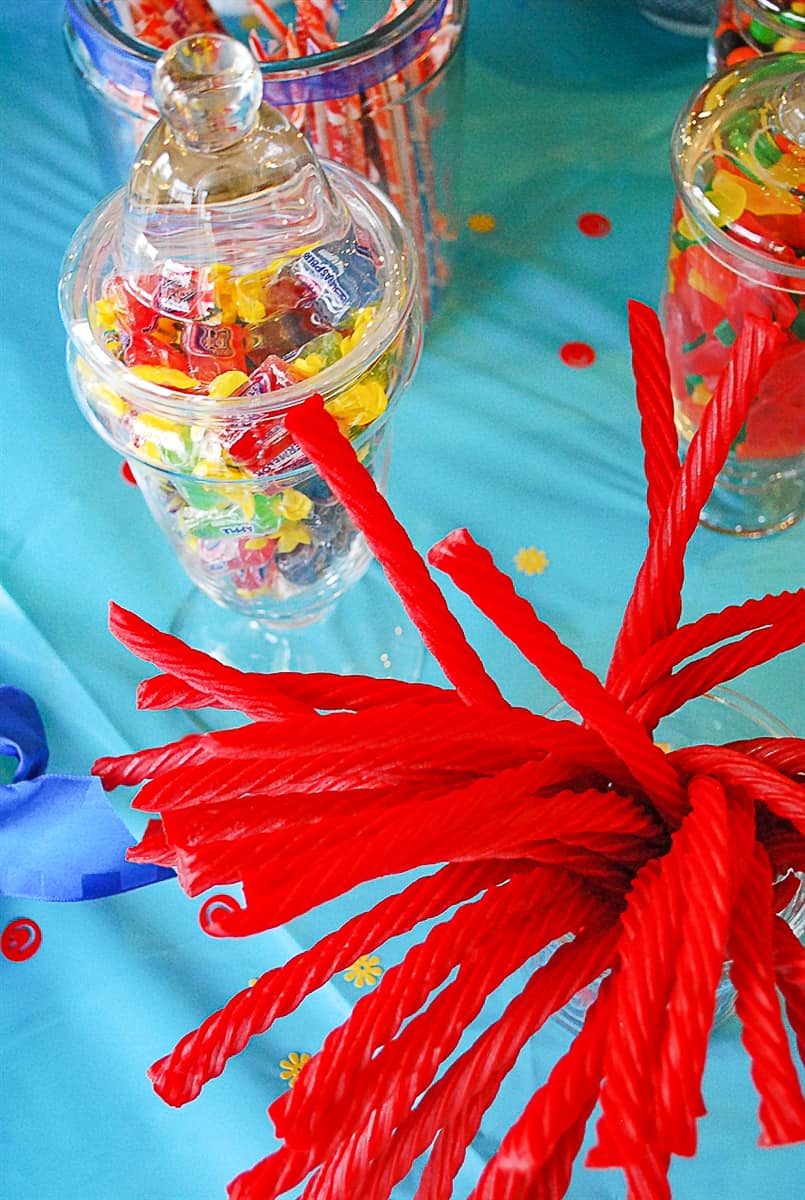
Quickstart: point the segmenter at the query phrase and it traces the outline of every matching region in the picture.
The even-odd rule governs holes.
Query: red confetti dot
[[[599,238],[607,236],[611,231],[612,226],[610,221],[604,214],[593,212],[587,212],[578,217],[577,224],[579,230],[585,235],[592,238]]]
[[[582,368],[589,367],[595,360],[595,350],[585,342],[568,342],[563,345],[559,351],[560,357],[564,364],[573,368]]]
[[[217,921],[222,909],[229,914],[242,911],[239,904],[233,897],[226,894],[218,894],[209,898],[203,905],[199,913],[199,921],[204,932],[211,936],[225,936],[217,926]]]
[[[35,921],[27,918],[19,918],[9,923],[4,929],[0,938],[0,950],[7,959],[13,962],[20,962],[31,958],[39,949],[42,939],[41,929]]]
[[[128,483],[134,486],[138,486],[132,471],[130,465],[127,461],[124,461],[120,469],[121,477]]]

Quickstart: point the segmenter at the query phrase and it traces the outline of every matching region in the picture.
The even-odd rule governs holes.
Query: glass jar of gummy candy
[[[654,740],[668,751],[701,745],[719,746],[766,737],[780,738],[793,736],[791,730],[754,701],[728,687],[718,686],[708,693],[690,700],[675,711],[663,717],[653,732]],[[780,912],[798,938],[805,936],[805,878],[793,872],[779,883],[785,902]],[[559,1024],[575,1034],[581,1029],[588,1009],[597,996],[600,980],[596,980],[581,990],[554,1018]],[[713,1021],[716,1026],[722,1024],[734,1011],[735,991],[729,977],[729,964],[725,964],[721,979],[716,990]],[[563,701],[546,713],[550,718],[577,720],[577,714]],[[558,941],[541,952],[534,965],[543,965],[559,945]]]
[[[718,18],[712,33],[708,50],[708,59],[711,73],[754,57],[773,52],[805,51],[805,3],[801,0],[723,0],[718,9]]]
[[[464,34],[469,0],[345,0],[314,4],[285,0],[257,5],[245,0],[185,0],[179,5],[147,0],[65,0],[64,38],[78,78],[80,97],[105,184],[111,189],[124,183],[137,149],[159,115],[153,92],[153,71],[160,53],[181,37],[199,32],[227,32],[248,43],[259,62],[266,101],[279,109],[300,128],[319,156],[348,167],[378,185],[391,199],[414,234],[424,314],[434,312],[449,280],[460,216],[458,203],[464,76]],[[255,27],[258,10],[268,24]]]
[[[706,82],[679,117],[672,138],[672,166],[677,191],[670,237],[668,273],[661,309],[679,432],[684,449],[695,431],[747,313],[764,316],[780,327],[783,337],[701,518],[706,526],[736,534],[758,536],[790,526],[805,513],[805,54],[778,54],[745,61]]]
[[[389,201],[368,182],[339,166],[322,167],[297,129],[263,101],[260,74],[246,46],[224,36],[201,35],[176,43],[157,64],[156,93],[163,115],[142,146],[125,190],[113,193],[79,227],[64,261],[60,297],[68,338],[68,369],[77,401],[95,430],[126,458],[153,515],[198,589],[231,613],[282,627],[305,625],[323,613],[362,576],[370,560],[363,538],[283,425],[287,412],[315,391],[381,487],[388,467],[390,417],[414,370],[421,345],[421,318],[410,237]]]

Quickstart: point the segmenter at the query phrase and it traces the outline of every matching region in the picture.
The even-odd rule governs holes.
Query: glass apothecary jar
[[[59,299],[68,336],[68,369],[76,399],[93,428],[125,458],[154,517],[195,585],[220,606],[278,626],[305,624],[325,612],[365,571],[370,559],[363,538],[284,427],[284,415],[315,392],[382,487],[388,466],[391,415],[413,374],[421,348],[422,324],[410,236],[388,199],[366,180],[337,165],[322,167],[296,127],[262,100],[261,78],[247,48],[229,38],[204,35],[177,43],[157,65],[157,94],[164,115],[143,144],[126,189],[113,193],[80,226],[65,257]]]
[[[415,0],[398,6],[390,19],[388,0],[355,0],[330,6],[330,24],[303,30],[293,4],[264,5],[272,26],[255,30],[255,8],[242,0],[206,0],[171,8],[171,20],[155,34],[126,14],[139,6],[107,0],[65,0],[64,38],[79,81],[80,96],[105,183],[111,189],[124,183],[135,154],[159,115],[154,97],[153,72],[162,49],[195,12],[197,26],[205,11],[214,31],[221,28],[249,44],[258,57],[265,101],[282,111],[301,130],[320,158],[333,161],[363,175],[387,194],[413,232],[424,314],[434,311],[448,283],[460,220],[458,192],[460,172],[464,77],[464,36],[469,0]]]
[[[791,737],[791,731],[778,719],[752,700],[728,687],[721,686],[689,701],[676,711],[664,717],[653,732],[654,740],[668,751],[701,745],[719,746],[766,737]],[[575,1034],[581,1029],[589,1008],[597,996],[601,981],[597,980],[580,991],[555,1017],[558,1023]],[[805,880],[795,875],[790,881],[792,894],[781,913],[798,938],[805,936]],[[729,978],[729,964],[725,964],[716,992],[713,1019],[714,1026],[720,1025],[733,1014],[735,1003],[735,989]],[[557,719],[577,719],[574,711],[563,701],[548,712],[548,716]],[[544,950],[539,957],[541,962],[547,961],[560,942],[556,942]]]
[[[782,332],[781,345],[765,375],[702,518],[704,524],[728,532],[756,537],[791,525],[805,513],[805,54],[766,55],[737,65],[706,82],[681,114],[674,129],[671,158],[676,192],[670,235],[667,280],[661,307],[679,431],[683,450],[696,430],[747,314],[769,318]]]
[[[722,0],[708,48],[708,59],[711,73],[754,57],[774,52],[805,51],[805,4],[800,0]]]

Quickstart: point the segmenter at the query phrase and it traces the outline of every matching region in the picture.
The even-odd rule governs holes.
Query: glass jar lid
[[[805,53],[767,55],[741,63],[707,81],[679,117],[672,140],[672,165],[677,189],[694,224],[693,241],[702,231],[714,245],[758,268],[805,276]]]
[[[314,368],[326,385],[326,368],[337,365],[342,373],[397,331],[411,301],[414,280],[397,232],[398,216],[363,203],[341,171],[324,170],[303,136],[281,113],[262,101],[261,73],[248,48],[230,37],[204,34],[183,39],[164,53],[156,67],[154,92],[162,116],[141,146],[123,195],[111,199],[76,236],[62,290],[65,315],[80,352],[98,367],[123,366],[141,383],[193,396],[247,400],[301,384]]]

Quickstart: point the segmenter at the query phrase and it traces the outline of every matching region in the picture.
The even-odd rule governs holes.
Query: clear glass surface
[[[638,0],[637,6],[641,14],[661,27],[682,35],[706,37],[711,30],[715,14],[715,0]]]
[[[745,536],[759,536],[789,527],[805,514],[805,192],[805,138],[801,117],[805,72],[805,55],[773,55],[742,62],[706,83],[679,117],[672,142],[672,164],[677,190],[670,231],[667,281],[660,304],[682,450],[697,429],[747,313],[771,319],[783,335],[702,517],[705,526]]]
[[[781,737],[792,736],[791,731],[780,721],[748,698],[727,687],[717,687],[711,692],[688,702],[677,711],[663,718],[654,732],[654,740],[667,746],[669,750],[700,744],[718,745],[765,736]],[[580,991],[566,1007],[556,1014],[555,1019],[565,1028],[575,1033],[582,1027],[587,1011],[597,995],[600,979]],[[734,1012],[735,992],[728,975],[728,964],[725,965],[715,998],[714,1027],[720,1025]],[[805,879],[782,914],[798,937],[805,935]],[[573,710],[563,702],[550,709],[547,715],[557,719],[576,719]],[[561,942],[556,942],[544,950],[536,959],[537,964],[545,963]]]
[[[68,336],[68,369],[77,401],[95,430],[125,457],[147,504],[191,580],[218,605],[266,624],[296,629],[319,619],[360,577],[370,562],[365,544],[342,506],[284,427],[286,414],[315,391],[381,489],[388,473],[390,417],[419,360],[422,326],[410,237],[389,201],[365,180],[334,164],[324,170],[296,127],[261,100],[259,73],[247,49],[230,39],[206,37],[179,42],[159,60],[156,91],[165,112],[140,149],[126,190],[112,194],[77,231],[62,271],[60,301]]]
[[[722,0],[719,6],[717,19],[709,45],[708,60],[712,72],[716,71],[753,57],[774,52],[805,51],[805,12],[798,0]]]
[[[369,557],[362,542],[355,553],[360,556],[360,576],[340,603],[329,605],[297,626],[285,619],[281,624],[243,615],[233,609],[223,609],[213,604],[204,592],[193,588],[174,613],[170,631],[188,644],[200,648],[226,664],[248,672],[317,672],[367,675],[372,677],[414,681],[420,677],[425,651],[419,632],[412,624],[376,561]],[[190,720],[200,729],[228,728],[234,723],[230,710],[201,709],[189,711]]]
[[[434,311],[449,280],[460,217],[458,205],[463,97],[463,40],[468,0],[415,0],[391,21],[381,22],[388,6],[375,0],[352,0],[344,6],[333,49],[259,62],[264,98],[297,124],[321,158],[344,165],[376,183],[392,200],[414,233],[422,305],[426,316]],[[126,179],[135,154],[158,117],[152,74],[160,51],[117,23],[103,0],[66,0],[64,29],[67,47],[76,69],[80,96],[103,175],[109,187],[117,187]],[[220,5],[222,20],[231,34],[245,40],[253,12],[246,2]],[[294,5],[278,5],[277,15],[293,24]]]

